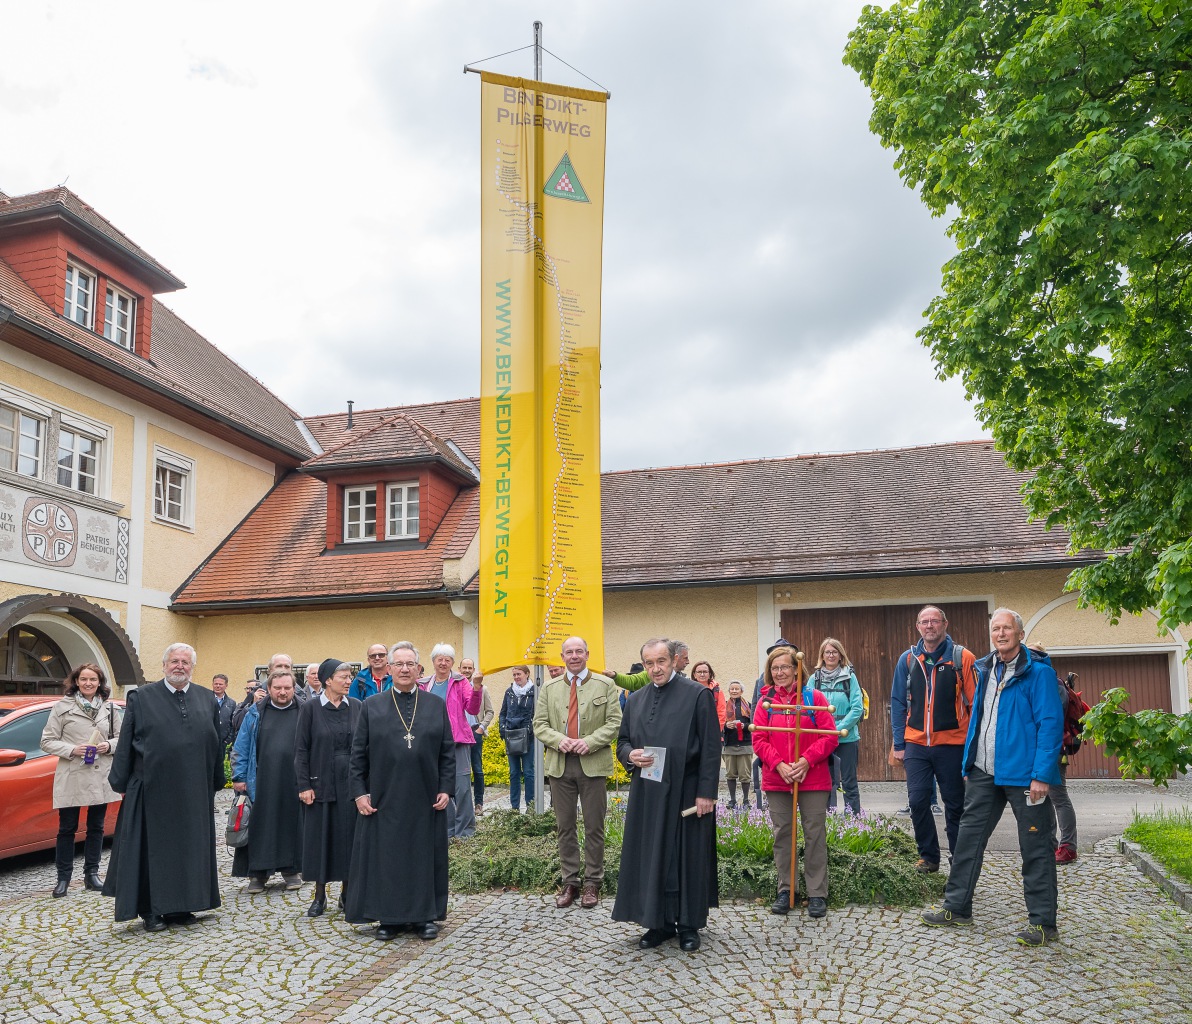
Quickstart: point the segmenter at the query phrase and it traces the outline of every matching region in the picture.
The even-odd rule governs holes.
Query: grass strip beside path
[[[1169,811],[1161,810],[1145,815],[1135,813],[1134,822],[1125,830],[1125,838],[1136,843],[1173,873],[1186,882],[1192,883],[1192,810],[1181,808]]]

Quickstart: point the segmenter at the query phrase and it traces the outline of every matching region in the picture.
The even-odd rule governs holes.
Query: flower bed
[[[834,814],[828,816],[829,904],[838,907],[849,903],[916,906],[941,898],[944,883],[942,875],[921,875],[914,870],[917,854],[912,837],[885,816]],[[520,815],[505,811],[486,814],[472,839],[452,842],[450,856],[451,888],[460,893],[502,888],[541,893],[554,892],[561,881],[553,813]],[[778,882],[772,859],[773,841],[768,817],[760,810],[730,812],[722,803],[717,813],[719,887],[721,898],[772,899]],[[611,796],[606,832],[604,892],[615,893],[624,828],[623,794]]]

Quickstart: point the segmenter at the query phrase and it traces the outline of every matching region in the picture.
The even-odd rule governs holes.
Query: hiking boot
[[[779,891],[770,908],[771,913],[778,915],[787,915],[791,909],[790,892],[784,889]]]
[[[1078,857],[1078,853],[1074,847],[1066,845],[1062,845],[1057,848],[1055,855],[1055,862],[1058,864],[1064,864],[1076,861]]]
[[[808,903],[808,915],[812,918],[821,918],[825,917],[827,912],[826,899],[822,897],[810,897]]]
[[[1035,947],[1058,941],[1059,933],[1057,928],[1048,926],[1028,924],[1024,929],[1017,934],[1016,939],[1019,944]]]
[[[915,865],[915,870],[921,874],[936,873],[939,871],[939,863],[930,861],[924,858],[919,858]]]
[[[971,916],[964,916],[946,909],[927,911],[921,914],[921,921],[930,926],[968,926],[973,924]]]

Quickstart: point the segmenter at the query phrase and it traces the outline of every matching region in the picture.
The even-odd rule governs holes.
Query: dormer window
[[[65,285],[65,295],[63,315],[67,318],[90,330],[93,322],[96,277],[71,262],[67,267]]]
[[[133,346],[136,300],[131,296],[109,285],[106,290],[105,313],[103,332],[104,337],[130,350]]]
[[[417,539],[419,535],[419,484],[412,483],[387,484],[387,503],[388,513],[386,525],[386,539]]]
[[[344,542],[376,541],[377,491],[376,487],[352,487],[344,489]]]

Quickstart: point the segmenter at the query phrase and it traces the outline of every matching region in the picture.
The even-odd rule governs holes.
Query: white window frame
[[[386,539],[418,539],[420,528],[421,497],[419,482],[415,480],[386,484]],[[410,492],[414,492],[413,503],[418,510],[413,516],[414,524],[413,532],[409,532],[408,524],[411,517],[409,509],[411,503]],[[400,503],[401,516],[394,518],[394,513],[395,496]]]
[[[134,296],[114,286],[109,282],[106,286],[103,336],[131,352],[134,346],[137,301]],[[118,306],[121,300],[127,303],[127,321],[123,329],[120,326],[121,311]]]
[[[343,543],[364,543],[376,541],[377,511],[377,489],[375,485],[362,485],[343,488]],[[370,537],[365,534],[368,522],[367,511],[369,504],[367,497],[371,492],[372,520],[373,533]],[[351,497],[360,495],[360,501],[358,507],[360,514],[353,522]],[[359,536],[350,536],[354,527],[358,529]]]
[[[67,319],[88,329],[92,329],[94,322],[96,295],[97,275],[71,260],[66,271],[63,315]],[[85,304],[79,302],[80,284],[84,279],[87,283],[86,296],[87,300]]]
[[[49,415],[30,409],[23,404],[9,400],[8,395],[0,392],[0,406],[13,413],[13,442],[11,448],[5,447],[4,451],[11,454],[12,467],[0,467],[19,476],[40,480],[45,463],[45,455],[50,419]],[[37,453],[34,459],[35,464],[33,473],[20,469],[20,459],[30,459],[21,450],[22,437],[33,436],[25,433],[25,423],[36,424],[38,428],[37,439]]]
[[[104,440],[90,432],[77,429],[73,424],[64,422],[59,425],[56,460],[55,481],[60,486],[66,487],[84,494],[98,496],[103,469]],[[81,440],[92,441],[95,446],[94,454],[90,457],[93,463],[93,472],[89,474],[83,472],[80,462],[85,456],[81,453],[79,444]],[[63,483],[61,477],[64,468],[61,461],[64,450],[64,434],[70,434],[73,439],[69,452],[71,457],[69,466],[70,482]],[[81,482],[90,479],[91,489],[80,486]]]
[[[152,511],[154,521],[167,526],[193,531],[196,484],[195,464],[194,460],[159,446],[154,445],[154,457]],[[168,497],[164,500],[160,512],[158,506],[158,477],[161,471],[177,474],[181,477],[182,495],[179,503],[180,515],[177,519],[168,515],[169,505]]]

